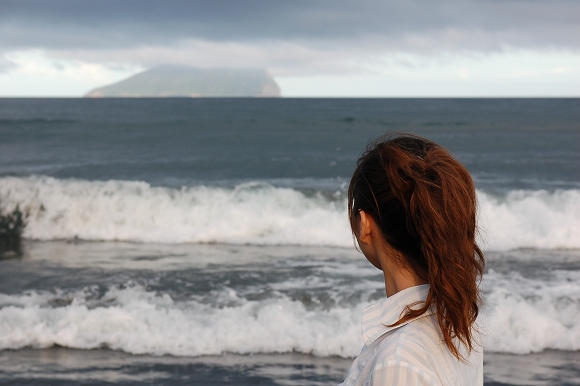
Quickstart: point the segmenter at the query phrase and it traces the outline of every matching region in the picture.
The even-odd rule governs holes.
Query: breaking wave
[[[106,347],[134,354],[174,355],[181,356],[213,355],[228,352],[244,354],[297,352],[325,356],[355,357],[361,349],[360,317],[362,309],[370,303],[362,300],[351,306],[334,305],[328,309],[306,307],[303,302],[283,295],[259,300],[251,300],[225,286],[220,293],[221,304],[200,302],[196,300],[174,300],[168,295],[135,285],[113,287],[98,297],[88,289],[67,293],[60,291],[31,291],[12,295],[0,294],[0,349],[39,348],[56,345],[80,349]],[[522,354],[541,351],[545,349],[580,350],[580,282],[579,271],[556,271],[552,280],[542,281],[520,277],[517,273],[499,274],[492,271],[484,277],[485,309],[478,322],[482,328],[485,350]]]
[[[0,178],[0,206],[11,209],[17,204],[29,211],[28,225],[25,230],[25,237],[39,240],[70,239],[175,243],[223,243],[269,245],[308,245],[353,246],[347,221],[345,196],[338,191],[336,196],[319,193],[307,194],[295,189],[277,187],[260,182],[242,184],[232,188],[197,186],[178,188],[156,187],[143,182],[64,180],[41,176]],[[481,235],[485,249],[504,250],[519,248],[580,248],[580,189],[552,191],[512,191],[502,195],[479,191]]]

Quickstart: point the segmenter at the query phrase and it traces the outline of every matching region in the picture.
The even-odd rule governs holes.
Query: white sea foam
[[[501,274],[491,271],[485,277],[485,299],[487,306],[480,321],[483,328],[485,348],[494,351],[522,354],[541,351],[545,349],[580,350],[580,271],[554,271],[550,279],[544,280],[524,278],[518,273]]]
[[[354,356],[360,348],[360,330],[356,316],[360,311],[353,312],[349,309],[339,308],[324,312],[308,311],[301,302],[284,299],[274,299],[263,301],[238,301],[239,306],[220,308],[194,302],[176,303],[167,295],[160,296],[137,287],[125,289],[111,289],[102,300],[111,302],[110,306],[92,308],[87,305],[82,294],[75,296],[70,304],[62,307],[47,307],[47,295],[30,295],[3,296],[0,300],[7,305],[0,309],[0,349],[15,349],[28,346],[37,347],[48,347],[56,344],[66,347],[88,349],[106,346],[135,354],[167,354],[189,356],[218,354],[223,352],[246,353],[298,352],[324,356],[334,355]],[[235,291],[229,290],[226,296],[236,297]]]
[[[200,186],[180,189],[153,187],[146,183],[121,181],[95,182],[72,180],[60,180],[48,177],[9,178],[0,178],[0,195],[3,205],[13,206],[17,204],[32,210],[25,232],[25,237],[42,240],[78,238],[88,240],[113,240],[176,243],[182,242],[209,243],[332,245],[352,245],[343,202],[330,202],[322,196],[307,197],[298,191],[288,188],[277,188],[261,183],[251,183],[240,185],[233,189]]]
[[[580,247],[580,190],[574,189],[551,192],[542,190],[536,191],[512,191],[501,197],[493,196],[484,192],[478,192],[478,200],[480,207],[480,223],[484,244],[494,250],[506,250],[524,247],[549,249],[562,248],[575,249]]]
[[[223,352],[244,353],[270,353],[297,352],[325,356],[354,357],[361,350],[360,315],[367,302],[361,302],[353,307],[335,306],[329,309],[308,310],[303,303],[284,296],[261,300],[247,300],[230,288],[223,288],[221,304],[211,304],[194,301],[175,301],[168,295],[148,291],[138,286],[123,288],[112,288],[96,301],[87,290],[69,293],[30,291],[24,294],[0,296],[0,349],[18,349],[24,347],[49,347],[53,345],[82,349],[107,347],[135,354],[191,356],[219,354]],[[523,278],[516,275],[491,273],[485,277],[486,308],[479,322],[483,329],[485,350],[522,354],[547,349],[580,350],[580,288],[578,271],[561,272],[561,278],[547,282]]]
[[[234,189],[199,186],[177,189],[151,186],[145,182],[60,180],[49,177],[0,177],[1,206],[12,209],[16,204],[31,211],[25,233],[25,237],[41,240],[65,239],[108,240],[173,243],[227,243],[269,245],[310,245],[353,246],[346,215],[346,202],[342,200],[331,200],[321,195],[307,196],[299,191],[288,188],[277,188],[264,183],[241,184]],[[500,197],[484,192],[478,192],[483,241],[487,249],[502,250],[525,247],[538,248],[580,248],[580,190],[550,191],[513,191]]]

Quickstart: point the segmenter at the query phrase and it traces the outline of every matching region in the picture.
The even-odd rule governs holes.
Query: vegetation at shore
[[[21,250],[21,245],[22,233],[26,225],[26,214],[22,212],[18,205],[14,210],[6,212],[0,209],[0,255],[7,253],[14,253],[19,254]]]

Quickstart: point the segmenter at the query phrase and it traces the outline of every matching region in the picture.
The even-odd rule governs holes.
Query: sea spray
[[[48,294],[30,296],[24,300],[19,296],[3,296],[2,301],[17,304],[5,306],[0,309],[0,349],[15,349],[25,347],[49,347],[56,344],[60,346],[83,349],[107,347],[135,354],[166,354],[187,356],[212,355],[228,352],[247,354],[252,353],[298,352],[324,356],[336,355],[343,356],[356,355],[360,332],[354,315],[360,314],[360,310],[338,308],[327,311],[308,311],[301,302],[284,299],[273,299],[262,301],[245,301],[235,307],[219,307],[193,302],[175,303],[169,296],[148,292],[139,287],[122,289],[112,289],[105,294],[103,302],[111,302],[108,306],[88,307],[81,295],[77,296],[66,306],[54,308],[46,306],[46,302],[51,300]]]
[[[246,354],[295,352],[326,356],[355,357],[361,349],[360,317],[363,308],[372,302],[364,296],[350,306],[339,302],[331,306],[308,306],[304,301],[293,299],[281,290],[259,299],[247,296],[242,289],[236,290],[224,285],[211,301],[191,298],[179,300],[172,298],[169,294],[147,289],[141,285],[132,284],[121,286],[113,286],[102,294],[89,288],[79,290],[29,291],[19,294],[0,294],[0,349],[17,349],[25,347],[49,347],[53,345],[82,349],[107,347],[135,354],[173,355],[184,356],[212,355],[227,352]],[[485,350],[522,354],[550,349],[569,350],[580,350],[580,283],[577,271],[555,271],[548,280],[529,279],[512,273],[500,274],[492,271],[484,276],[484,308],[479,320]],[[349,287],[341,287],[341,296],[348,297]],[[288,282],[285,289],[293,288],[293,283]],[[316,289],[304,289],[306,294]]]
[[[317,245],[351,245],[347,221],[344,217],[344,203],[340,201],[329,201],[321,195],[307,197],[301,192],[287,188],[276,188],[266,183],[246,183],[231,189],[201,186],[185,187],[178,189],[151,186],[143,182],[116,181],[96,182],[77,180],[59,180],[49,177],[7,178],[0,179],[0,193],[5,195],[9,201],[19,202],[31,209],[30,225],[26,230],[25,237],[41,240],[63,239],[112,240],[147,242],[180,243],[186,242],[197,243],[282,244]]]
[[[271,245],[319,245],[351,247],[352,243],[346,212],[346,201],[342,191],[335,195],[321,192],[308,194],[292,188],[275,187],[265,182],[244,183],[232,188],[205,186],[191,186],[179,188],[159,187],[143,182],[112,180],[108,181],[63,180],[42,176],[0,178],[0,196],[4,198],[3,205],[9,208],[19,205],[30,211],[29,223],[24,233],[24,237],[41,240],[70,239],[174,243],[217,243]],[[542,190],[531,191],[517,190],[500,195],[478,190],[480,236],[484,247],[489,250],[507,250],[517,248],[580,248],[580,189],[550,191]]]
[[[479,215],[479,224],[482,230],[481,235],[484,246],[494,250],[506,250],[518,248],[538,248],[549,249],[566,248],[571,249],[580,248],[580,190],[576,189],[551,191],[541,190],[532,191],[518,190],[511,191],[504,195],[495,195],[485,192],[478,191]]]
[[[545,273],[542,278],[527,278],[516,272],[500,273],[490,270],[485,276],[484,284],[485,307],[480,322],[486,348],[492,351],[522,354],[550,349],[569,350],[580,350],[580,271],[557,270]]]

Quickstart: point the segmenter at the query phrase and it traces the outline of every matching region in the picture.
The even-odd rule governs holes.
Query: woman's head
[[[478,314],[480,299],[477,284],[483,270],[483,255],[475,240],[476,228],[476,199],[474,185],[468,171],[443,148],[429,140],[409,134],[397,133],[386,135],[371,143],[359,159],[349,187],[348,198],[349,218],[354,233],[362,210],[373,219],[387,244],[404,256],[403,264],[411,268],[420,279],[430,284],[430,291],[425,305],[416,312],[409,311],[402,321],[422,313],[434,305],[445,341],[452,352],[459,357],[459,352],[451,340],[457,338],[471,350],[472,346],[471,328]]]

